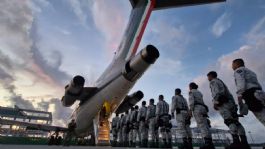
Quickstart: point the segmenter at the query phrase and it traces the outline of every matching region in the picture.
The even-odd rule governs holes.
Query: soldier
[[[132,147],[133,143],[133,128],[132,130],[133,125],[132,121],[133,119],[134,107],[131,107],[131,110],[128,116],[128,135],[129,143],[129,147]]]
[[[130,118],[131,130],[131,147],[136,147],[136,139],[138,134],[138,130],[139,126],[137,125],[139,125],[137,121],[138,111],[139,107],[136,105],[134,108],[134,110],[131,114]]]
[[[210,87],[212,94],[213,99],[214,109],[219,111],[220,115],[224,118],[224,122],[229,128],[232,135],[233,141],[233,143],[229,146],[232,148],[250,148],[246,137],[245,130],[241,123],[239,122],[237,112],[237,106],[232,95],[225,84],[224,85],[223,81],[218,78],[217,77],[217,73],[213,71],[212,71],[207,74],[207,75],[210,82]],[[239,138],[240,135],[240,140]]]
[[[244,102],[242,101],[243,99],[248,106],[249,110],[253,112],[253,113],[260,122],[265,126],[265,94],[259,82],[258,83],[257,75],[252,71],[245,67],[245,65],[243,59],[235,59],[232,64],[232,69],[233,67],[234,73],[235,82],[237,89],[238,101],[239,105]]]
[[[122,130],[122,122],[124,115],[125,114],[121,114],[121,117],[118,123],[118,141],[119,139],[118,143],[119,141],[119,146],[122,146],[123,145],[123,141]]]
[[[181,89],[177,88],[176,90],[175,88],[175,96],[172,97],[172,104],[171,108],[172,118],[174,118],[174,114],[176,110],[176,117],[177,125],[181,135],[182,135],[183,143],[180,147],[182,149],[192,149],[192,134],[190,126],[191,122],[190,120],[191,118],[191,114],[186,100],[181,94]]]
[[[147,122],[149,126],[148,133],[148,147],[153,147],[151,148],[155,147],[155,142],[159,140],[155,140],[156,138],[155,130],[156,120],[156,106],[154,104],[154,99],[150,99],[148,109],[147,107],[146,122]]]
[[[112,125],[111,123],[112,127],[113,141],[113,146],[116,147],[117,145],[118,133],[118,129],[119,121],[120,119],[118,114],[116,112],[116,118],[115,116],[112,120]]]
[[[160,132],[162,136],[163,142],[163,147],[165,147],[170,146],[171,142],[171,138],[168,137],[168,133],[170,132],[166,131],[167,129],[170,125],[169,120],[170,122],[170,115],[168,114],[169,112],[169,107],[168,103],[164,100],[164,96],[163,95],[159,95],[159,102],[157,103],[156,110],[156,119],[158,124],[160,128]]]
[[[146,105],[146,101],[143,101],[142,103],[142,107],[140,108],[137,118],[138,123],[139,121],[139,128],[140,140],[141,144],[140,142],[141,145],[139,146],[143,147],[147,147],[147,141],[148,143],[147,134],[148,129],[147,131],[145,124],[147,109]]]
[[[121,146],[125,147],[128,147],[128,114],[129,114],[127,110],[125,113],[125,114],[122,119],[122,135],[123,145]]]
[[[198,89],[198,85],[195,83],[193,82],[189,84],[190,93],[189,91],[189,101],[190,109],[192,112],[197,124],[197,126],[200,130],[203,138],[204,138],[204,145],[199,148],[204,149],[213,149],[215,148],[212,141],[212,137],[209,127],[210,129],[208,122],[208,108],[205,104],[203,100],[203,96],[201,92]]]

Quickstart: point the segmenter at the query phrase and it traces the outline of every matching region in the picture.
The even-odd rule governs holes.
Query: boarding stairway
[[[110,125],[108,119],[104,118],[106,119],[101,120],[99,123],[98,132],[97,141],[97,145],[100,146],[109,146],[110,144]]]

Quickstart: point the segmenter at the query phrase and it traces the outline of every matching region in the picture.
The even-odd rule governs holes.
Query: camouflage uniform
[[[210,81],[210,86],[212,94],[213,100],[213,102],[216,108],[216,111],[217,109],[222,117],[223,117],[224,121],[224,122],[229,128],[233,138],[233,144],[230,145],[233,146],[239,146],[240,144],[239,136],[241,136],[242,139],[240,140],[245,140],[244,138],[246,137],[245,132],[245,130],[241,123],[239,122],[237,112],[237,106],[232,95],[225,84],[220,79],[216,78],[215,78]]]
[[[121,118],[119,119],[118,126],[118,143],[119,145],[117,146],[122,146],[123,145],[123,141],[122,130],[122,122],[124,115],[121,115]]]
[[[160,132],[158,133],[161,133],[164,146],[167,147],[165,146],[170,146],[171,142],[171,137],[169,137],[170,133],[168,130],[168,127],[170,127],[169,106],[169,104],[164,100],[159,100],[158,104],[157,102],[156,111],[156,117],[158,124]]]
[[[176,110],[176,119],[179,132],[182,136],[183,142],[183,144],[179,147],[184,149],[186,148],[188,149],[192,148],[192,134],[190,126],[190,117],[188,105],[186,99],[181,95],[176,95],[172,97],[172,101],[171,112],[173,115]]]
[[[113,118],[112,123],[112,127],[113,141],[113,146],[116,146],[117,144],[118,134],[118,130],[119,120],[120,120],[119,116],[117,116]]]
[[[141,146],[146,146],[147,144],[147,131],[148,131],[145,125],[145,121],[146,117],[147,108],[146,106],[142,106],[139,110],[138,117],[137,115],[137,120],[139,123],[139,134],[140,138]]]
[[[212,142],[212,136],[210,131],[210,127],[208,123],[208,107],[204,104],[203,97],[202,93],[198,90],[196,89],[192,89],[189,93],[189,101],[190,109],[193,113],[193,115],[196,121],[197,125],[197,126],[200,130],[203,138],[204,138],[205,144],[200,148],[206,148],[211,149],[209,148],[214,148],[214,146]]]
[[[265,92],[261,90],[263,89],[262,88],[258,81],[256,74],[252,71],[247,68],[242,66],[242,67],[237,68],[234,73],[235,83],[237,88],[237,92],[238,96],[243,98],[245,102],[248,106],[249,110],[253,112],[253,113],[260,122],[265,126]]]
[[[122,119],[122,133],[123,147],[127,147],[128,145],[128,116],[130,115],[126,114],[125,114]]]
[[[134,110],[131,114],[130,119],[131,129],[130,133],[131,131],[131,146],[134,147],[136,146],[136,139],[138,135],[138,125],[139,125],[137,121],[138,111],[139,110]]]
[[[159,141],[155,139],[157,139],[157,135],[155,130],[156,128],[155,129],[156,125],[156,106],[152,104],[150,105],[149,105],[147,109],[146,120],[148,123],[149,124],[148,129],[148,142],[150,147],[154,147],[155,146],[155,142]]]
[[[128,129],[127,127],[128,131],[127,129],[128,135],[128,137],[129,147],[133,146],[132,145],[133,135],[133,131],[132,126],[133,128],[131,121],[133,114],[134,110],[131,110],[129,114],[128,115],[127,123],[129,123],[127,125]]]

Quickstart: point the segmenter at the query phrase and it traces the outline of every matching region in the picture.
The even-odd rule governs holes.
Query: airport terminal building
[[[51,112],[41,111],[29,109],[23,109],[15,105],[14,108],[6,107],[1,107],[0,105],[0,118],[4,120],[12,120],[37,124],[43,125],[51,125],[52,123],[52,114]],[[8,124],[0,124],[0,136],[4,136],[23,137],[35,137],[47,138],[50,132],[46,132],[41,130],[33,130],[28,128],[24,126],[12,125]]]

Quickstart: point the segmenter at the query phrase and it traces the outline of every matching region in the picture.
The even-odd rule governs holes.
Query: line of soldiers
[[[148,107],[146,105],[146,101],[143,101],[140,110],[137,104],[135,107],[131,108],[130,112],[126,111],[125,114],[121,114],[120,118],[118,114],[113,118],[112,123],[113,146],[117,146],[130,147],[137,147],[135,146],[144,147],[157,147],[159,140],[158,132],[162,133],[163,145],[161,146],[171,147],[171,130],[172,126],[170,122],[169,107],[168,103],[165,101],[163,95],[159,95],[159,101],[156,106],[154,103],[154,99],[150,99]]]
[[[181,149],[192,149],[192,133],[190,128],[191,120],[193,116],[200,130],[205,143],[199,148],[204,149],[214,149],[214,147],[210,130],[210,122],[208,114],[209,110],[203,99],[203,94],[198,89],[198,85],[193,82],[189,84],[190,93],[189,91],[189,105],[185,98],[181,95],[181,89],[175,89],[175,96],[172,97],[171,111],[171,115],[169,115],[169,106],[164,99],[163,95],[159,95],[159,101],[156,106],[154,103],[154,99],[150,99],[149,107],[146,107],[146,102],[142,101],[142,106],[138,111],[138,105],[131,109],[130,114],[128,111],[119,118],[118,114],[113,120],[112,124],[113,140],[115,145],[118,139],[122,146],[128,147],[126,146],[135,147],[136,145],[137,137],[139,137],[140,147],[157,147],[159,139],[158,133],[162,134],[162,142],[164,147],[171,147],[171,130],[172,126],[170,122],[171,117],[176,119],[179,132],[182,136],[183,143],[178,146]],[[234,142],[230,144],[229,148],[234,149],[240,148],[241,149],[250,149],[247,139],[244,127],[242,125],[239,121],[240,116],[247,115],[249,110],[253,112],[257,119],[265,126],[265,93],[258,81],[256,74],[252,71],[245,67],[243,59],[235,59],[232,64],[237,91],[239,110],[239,115],[238,112],[238,108],[232,95],[223,81],[217,77],[217,73],[213,70],[207,74],[213,99],[213,108],[221,115],[224,120],[224,124],[228,126]]]

